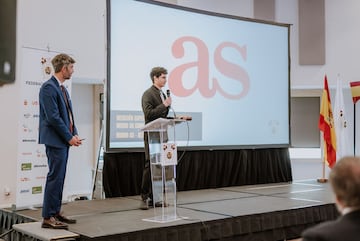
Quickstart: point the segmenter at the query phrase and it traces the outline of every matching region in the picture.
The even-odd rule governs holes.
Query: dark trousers
[[[141,196],[142,200],[146,200],[148,198],[152,199],[152,183],[151,178],[150,159],[149,148],[148,133],[145,133],[144,136],[144,141],[145,157],[145,161],[143,169],[142,181],[141,186]]]
[[[142,200],[146,200],[148,198],[153,199],[152,192],[152,188],[151,173],[150,164],[150,160],[145,160],[145,164],[144,165],[142,178],[141,189],[141,196]]]
[[[143,171],[141,187],[141,196],[142,200],[147,200],[145,199],[149,198],[153,201],[153,190],[151,177],[150,154],[149,146],[149,142],[154,143],[160,144],[160,137],[159,133],[155,132],[149,132],[144,134],[144,141],[145,157],[145,161]],[[168,138],[167,132],[164,132],[162,138],[163,138],[163,142],[167,142]]]
[[[61,148],[57,148],[49,146],[46,146],[46,152],[48,160],[48,166],[49,170],[47,175],[44,193],[43,205],[42,214],[43,218],[50,218],[56,214],[60,213],[62,200],[63,191],[64,183],[66,172],[67,161],[68,159],[69,147]]]

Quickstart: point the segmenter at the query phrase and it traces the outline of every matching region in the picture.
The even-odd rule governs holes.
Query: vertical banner
[[[42,205],[44,188],[48,169],[47,159],[44,145],[38,144],[39,112],[39,91],[42,84],[52,76],[53,72],[53,68],[51,62],[52,57],[57,54],[50,51],[45,51],[28,48],[23,48],[21,53],[22,55],[22,62],[20,68],[19,82],[21,82],[20,101],[18,124],[19,128],[18,133],[18,149],[17,172],[17,183],[16,206],[18,209],[38,206]],[[67,81],[66,86],[70,92],[71,81]]]
[[[44,186],[45,181],[48,168],[46,155],[44,146],[38,144],[39,109],[39,103],[38,98],[39,90],[43,82],[50,78],[52,72],[52,68],[50,60],[52,56],[51,52],[22,48],[22,55],[21,72],[19,81],[21,82],[20,103],[18,139],[18,154],[17,177],[17,187],[16,204],[17,208],[40,205],[42,203]]]

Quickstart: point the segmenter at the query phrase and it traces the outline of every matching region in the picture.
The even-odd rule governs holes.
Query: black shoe
[[[76,220],[74,219],[69,218],[61,214],[56,214],[54,217],[59,221],[64,223],[71,224],[75,224],[76,222]]]
[[[148,198],[144,200],[141,200],[140,209],[143,210],[148,210],[151,206],[151,200],[152,199]]]
[[[168,207],[169,206],[168,203],[161,201],[159,201],[155,203],[155,207]]]

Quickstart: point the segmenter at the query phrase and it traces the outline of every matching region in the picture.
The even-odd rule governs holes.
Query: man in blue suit
[[[39,144],[45,144],[46,153],[48,161],[49,170],[47,175],[45,187],[42,213],[43,219],[42,228],[67,229],[68,227],[67,223],[75,223],[76,220],[68,218],[62,215],[61,209],[63,190],[65,176],[69,150],[69,146],[80,146],[82,142],[78,135],[74,120],[71,101],[68,93],[63,84],[66,80],[71,78],[74,68],[75,59],[66,54],[59,54],[52,59],[52,64],[54,68],[54,75],[42,85],[39,94],[40,111],[39,122]]]

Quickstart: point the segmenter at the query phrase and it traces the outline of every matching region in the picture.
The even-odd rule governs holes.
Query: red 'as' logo
[[[243,97],[248,93],[250,85],[249,77],[247,72],[243,67],[224,58],[222,54],[224,50],[228,48],[233,51],[235,51],[245,62],[247,57],[247,51],[246,46],[240,46],[235,43],[229,42],[224,42],[217,46],[214,52],[214,64],[217,70],[223,75],[235,81],[240,85],[237,93],[227,93],[222,87],[220,79],[214,77],[210,78],[209,73],[210,64],[208,48],[204,42],[197,38],[189,36],[179,38],[175,41],[172,47],[172,53],[175,58],[182,58],[185,54],[184,43],[192,43],[196,46],[198,58],[195,62],[188,62],[174,68],[169,75],[168,84],[174,95],[184,97],[188,96],[198,89],[201,95],[207,98],[211,98],[218,92],[223,96],[229,99],[239,99]],[[190,88],[185,88],[182,79],[184,72],[192,68],[197,68],[197,78],[194,85]]]

